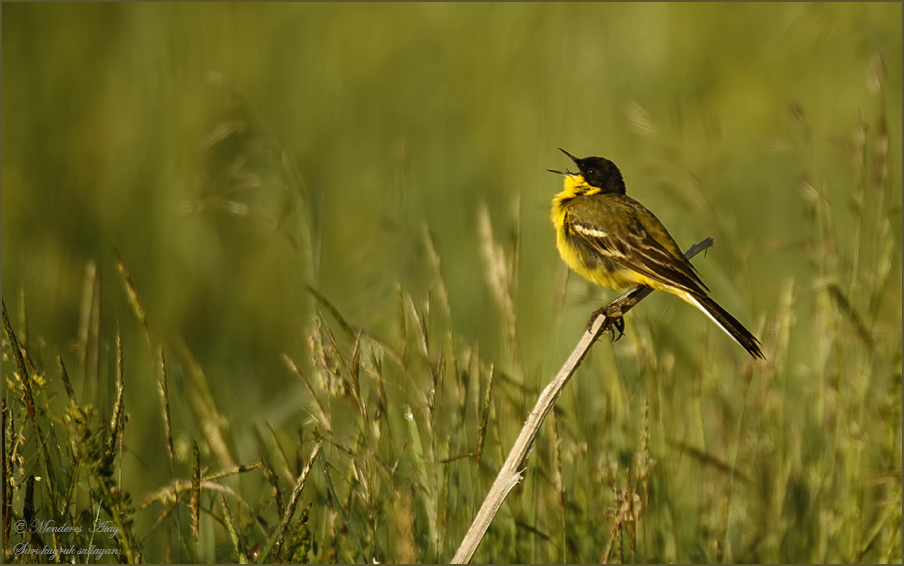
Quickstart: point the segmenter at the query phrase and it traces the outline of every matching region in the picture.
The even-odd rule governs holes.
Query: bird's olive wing
[[[565,220],[568,231],[603,256],[616,263],[663,284],[673,286],[694,294],[704,294],[706,288],[663,225],[651,212],[629,197],[617,198],[607,197],[601,198],[588,197],[576,199],[568,209]]]

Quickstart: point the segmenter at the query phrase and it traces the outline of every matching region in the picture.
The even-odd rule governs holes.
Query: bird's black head
[[[584,158],[577,158],[561,148],[559,149],[574,161],[586,183],[592,186],[600,189],[605,193],[618,193],[625,194],[626,190],[622,175],[617,166],[611,161],[605,158],[592,156]]]

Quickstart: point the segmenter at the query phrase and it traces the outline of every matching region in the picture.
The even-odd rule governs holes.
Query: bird
[[[565,175],[564,190],[556,195],[552,202],[551,219],[556,231],[557,248],[564,262],[573,270],[591,282],[605,288],[619,289],[635,285],[643,285],[676,295],[701,310],[754,358],[765,359],[758,340],[747,328],[709,296],[709,290],[668,231],[654,214],[636,200],[627,195],[624,179],[616,164],[603,157],[578,158],[559,147],[577,166],[579,173],[549,169],[552,173]],[[624,327],[620,311],[605,312],[616,321],[615,325],[621,333]]]

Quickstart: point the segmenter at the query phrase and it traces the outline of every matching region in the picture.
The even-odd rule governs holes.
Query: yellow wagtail
[[[735,318],[707,295],[708,289],[666,229],[653,213],[627,194],[621,172],[612,161],[601,157],[577,158],[560,148],[578,167],[579,173],[549,170],[565,175],[564,190],[553,198],[551,218],[557,233],[557,247],[561,256],[569,267],[590,281],[603,287],[616,289],[639,284],[675,294],[703,311],[721,328],[753,356],[764,359],[758,339]],[[617,320],[621,312],[605,313]]]

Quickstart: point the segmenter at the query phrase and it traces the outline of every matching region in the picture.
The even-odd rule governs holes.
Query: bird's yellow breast
[[[551,219],[556,231],[557,248],[562,259],[570,268],[589,281],[605,288],[619,289],[639,284],[646,285],[656,288],[661,288],[662,284],[623,266],[597,252],[576,233],[568,218],[568,209],[574,199],[592,197],[598,190],[589,195],[581,189],[594,189],[585,184],[580,176],[566,176],[565,190],[555,196],[552,202]]]

